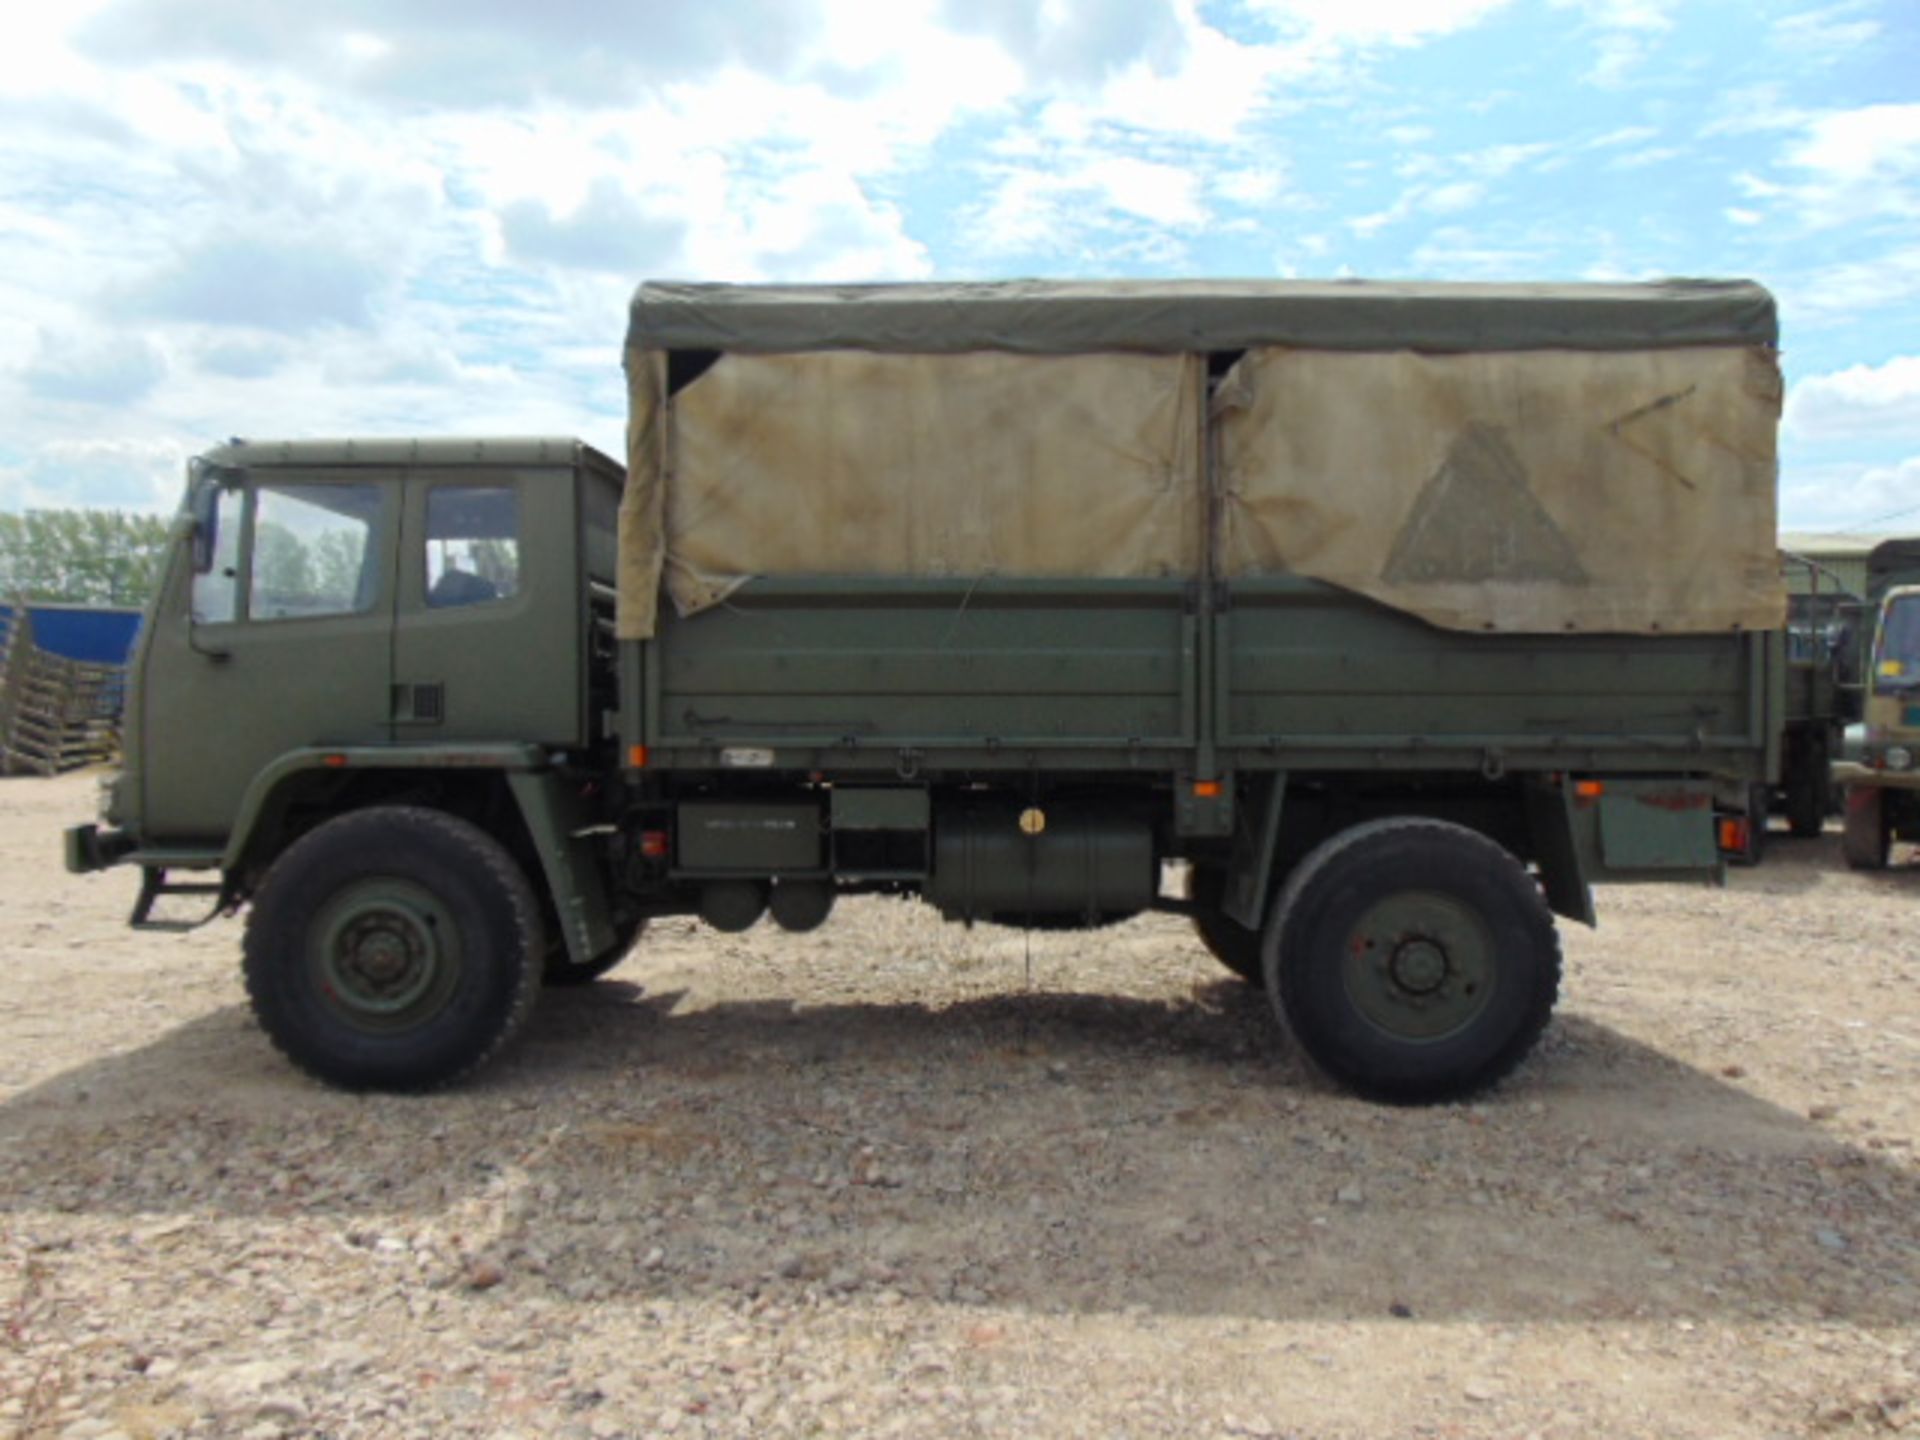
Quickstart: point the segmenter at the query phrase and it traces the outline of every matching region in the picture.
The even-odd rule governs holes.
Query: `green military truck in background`
[[[1858,869],[1886,868],[1893,840],[1920,841],[1920,702],[1920,539],[1900,538],[1880,543],[1867,557],[1868,608],[1863,624],[1862,700],[1858,726],[1850,731],[1845,757],[1832,766],[1833,782],[1846,790],[1843,851],[1849,864]]]
[[[1772,297],[1739,281],[1593,286],[1033,282],[840,288],[643,285],[630,311],[628,466],[565,439],[232,442],[193,462],[173,555],[134,656],[123,769],[105,793],[103,822],[68,832],[69,866],[139,870],[135,925],[170,925],[171,896],[200,895],[214,914],[246,909],[244,979],[260,1023],[295,1064],[342,1086],[418,1089],[465,1075],[514,1036],[546,983],[589,981],[622,959],[661,915],[809,930],[849,894],[919,895],[956,921],[1050,928],[1110,925],[1152,908],[1191,915],[1201,944],[1270,997],[1304,1051],[1341,1085],[1392,1102],[1467,1095],[1511,1071],[1545,1027],[1561,981],[1554,915],[1592,924],[1596,880],[1714,878],[1753,822],[1748,799],[1779,774],[1786,661],[1774,508],[1778,374]]]
[[[1807,839],[1820,834],[1827,817],[1838,810],[1831,766],[1843,752],[1846,728],[1860,719],[1861,630],[1872,625],[1863,596],[1848,588],[1840,575],[1811,557],[1783,550],[1781,559],[1787,594],[1786,656],[1787,666],[1780,772],[1768,791],[1766,810],[1786,817],[1792,835]],[[1745,859],[1757,863],[1764,847],[1765,825],[1752,827],[1753,846]]]

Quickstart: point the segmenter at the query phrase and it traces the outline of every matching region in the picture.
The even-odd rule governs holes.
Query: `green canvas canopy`
[[[1677,279],[1638,284],[1463,284],[1359,281],[1293,282],[1250,280],[1051,281],[808,286],[647,282],[633,296],[628,350],[698,350],[767,354],[843,349],[907,353],[951,353],[980,350],[1033,354],[1228,351],[1270,346],[1341,350],[1447,353],[1546,349],[1607,350],[1777,343],[1774,300],[1764,288],[1747,281]]]
[[[1099,581],[1296,574],[1335,584],[1446,628],[1516,633],[1697,631],[1778,626],[1783,606],[1775,539],[1775,434],[1781,399],[1774,300],[1750,281],[1687,281],[1626,285],[1470,285],[1189,280],[798,287],[647,283],[635,294],[628,350],[630,475],[621,515],[620,633],[651,635],[661,592],[686,616],[720,603],[755,576],[1067,577]]]

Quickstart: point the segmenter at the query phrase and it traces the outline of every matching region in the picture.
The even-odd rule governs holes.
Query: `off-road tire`
[[[1884,870],[1890,862],[1892,836],[1883,792],[1875,787],[1860,786],[1851,788],[1847,796],[1842,835],[1842,853],[1849,867],[1858,870]]]
[[[1786,812],[1791,834],[1798,838],[1814,838],[1821,834],[1831,803],[1828,749],[1824,741],[1812,740],[1805,745],[1793,779],[1786,788]]]
[[[1312,1061],[1334,1081],[1367,1098],[1403,1104],[1440,1102],[1473,1094],[1503,1079],[1526,1057],[1547,1025],[1559,990],[1561,959],[1557,933],[1538,885],[1513,856],[1485,836],[1456,824],[1425,818],[1397,818],[1359,824],[1320,845],[1291,874],[1264,933],[1266,987],[1279,1016]],[[1439,976],[1431,991],[1416,994],[1404,986],[1399,968],[1405,955]]]
[[[543,939],[539,905],[522,870],[499,842],[465,820],[426,808],[393,806],[358,811],[330,820],[297,841],[276,861],[253,901],[244,942],[244,975],[253,1010],[271,1040],[293,1063],[318,1078],[343,1088],[415,1091],[449,1083],[477,1069],[511,1041],[528,1022],[539,987]],[[398,976],[366,974],[400,961]],[[370,993],[384,985],[396,987],[399,995]]]

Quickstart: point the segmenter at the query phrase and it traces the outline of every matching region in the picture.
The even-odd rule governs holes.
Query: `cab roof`
[[[623,473],[618,463],[579,439],[570,437],[520,437],[422,438],[393,437],[389,438],[331,438],[255,441],[236,439],[208,450],[201,458],[210,464],[242,468],[255,467],[427,466],[450,467],[477,465],[520,466],[585,466]]]

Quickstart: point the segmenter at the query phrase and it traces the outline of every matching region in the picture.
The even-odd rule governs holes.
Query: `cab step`
[[[174,933],[184,933],[201,927],[231,908],[227,884],[223,881],[170,882],[166,866],[146,865],[142,867],[142,882],[129,922],[134,929]],[[160,899],[175,896],[215,896],[210,910],[198,919],[186,920],[153,917],[152,911]]]

